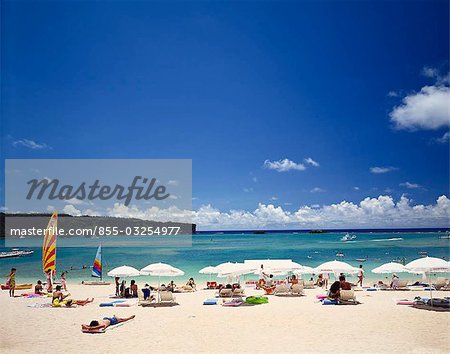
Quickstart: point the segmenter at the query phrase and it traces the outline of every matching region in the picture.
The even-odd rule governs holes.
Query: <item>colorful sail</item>
[[[51,273],[54,274],[56,269],[56,249],[57,227],[57,222],[58,216],[56,210],[51,217],[46,229],[43,242],[42,255],[42,264],[44,273],[47,273],[49,269],[53,272]]]
[[[101,248],[101,244],[98,248],[94,262],[92,270],[92,277],[95,277],[102,278],[102,265]]]

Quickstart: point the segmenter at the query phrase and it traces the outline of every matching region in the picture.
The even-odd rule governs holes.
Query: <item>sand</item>
[[[355,306],[324,306],[317,302],[315,295],[324,292],[320,289],[305,290],[307,296],[292,298],[269,296],[269,304],[249,307],[202,306],[203,299],[214,297],[214,290],[201,290],[194,293],[175,294],[179,306],[168,308],[145,308],[138,306],[126,308],[116,308],[99,307],[98,303],[108,301],[108,296],[114,292],[113,286],[91,286],[69,283],[68,286],[73,299],[82,299],[95,296],[95,303],[72,309],[42,308],[31,308],[26,305],[51,301],[46,299],[8,298],[8,291],[1,291],[0,353],[42,352],[65,353],[121,353],[125,352],[144,353],[206,352],[210,353],[231,352],[254,352],[287,353],[294,352],[375,353],[384,352],[439,353],[450,352],[449,322],[450,314],[425,311],[395,304],[396,299],[405,298],[412,299],[416,296],[429,296],[425,291],[391,292],[357,292],[357,299],[363,304]],[[95,335],[83,334],[80,330],[80,324],[114,314],[121,318],[135,314],[136,318],[128,323],[102,334]],[[261,291],[246,288],[246,294],[262,294]],[[448,292],[434,292],[435,297],[449,296]]]

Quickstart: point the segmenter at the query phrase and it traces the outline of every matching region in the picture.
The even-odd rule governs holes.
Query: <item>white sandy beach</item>
[[[26,305],[47,302],[51,299],[9,298],[7,290],[0,293],[2,320],[0,326],[0,353],[48,352],[83,353],[96,352],[101,348],[101,352],[115,353],[128,351],[144,353],[207,352],[213,353],[226,352],[335,352],[342,353],[351,351],[369,353],[388,352],[437,353],[450,352],[450,313],[429,312],[395,304],[395,299],[405,298],[412,299],[416,296],[429,296],[425,291],[389,292],[357,292],[357,299],[363,304],[355,306],[324,306],[317,302],[315,294],[324,293],[323,289],[305,290],[306,296],[288,298],[269,296],[269,304],[249,307],[202,306],[203,299],[214,297],[214,290],[200,290],[194,293],[175,294],[179,306],[168,308],[158,308],[134,306],[127,308],[98,307],[98,303],[108,301],[108,296],[114,292],[114,286],[90,286],[68,283],[72,299],[82,299],[95,296],[95,303],[71,309],[57,308],[31,308]],[[101,334],[94,335],[84,334],[80,331],[80,324],[116,314],[119,318],[135,314],[136,318],[130,322]],[[436,291],[434,297],[445,297],[450,293]],[[246,288],[246,294],[262,294],[262,292]]]

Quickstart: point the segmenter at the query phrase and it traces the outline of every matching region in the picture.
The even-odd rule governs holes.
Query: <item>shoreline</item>
[[[50,302],[48,298],[29,299],[25,298],[9,298],[6,290],[0,293],[4,316],[0,326],[0,350],[5,353],[15,353],[33,351],[64,351],[68,353],[86,353],[99,346],[103,351],[134,350],[159,353],[198,352],[290,352],[329,352],[331,347],[337,353],[349,352],[347,338],[351,336],[351,347],[363,353],[376,353],[387,349],[391,352],[436,353],[448,352],[450,341],[448,334],[450,318],[449,313],[429,312],[395,304],[396,299],[405,298],[412,299],[416,296],[426,296],[424,291],[398,291],[356,292],[356,297],[362,304],[354,306],[324,306],[317,302],[315,295],[325,292],[321,289],[305,290],[306,297],[285,297],[269,296],[269,304],[250,307],[227,308],[219,305],[211,306],[201,305],[205,299],[214,297],[215,290],[202,290],[192,293],[175,293],[179,306],[167,308],[145,308],[138,306],[123,308],[99,307],[100,302],[109,301],[108,296],[114,293],[114,285],[104,286],[86,286],[68,280],[68,287],[72,299],[95,298],[94,303],[72,309],[50,308],[32,308],[27,306],[35,303]],[[121,317],[137,315],[133,321],[101,335],[90,335],[81,333],[80,327],[83,322],[114,315]],[[245,288],[246,295],[263,294],[259,290]],[[434,291],[434,297],[448,296],[449,292]],[[138,279],[139,289],[144,284]]]

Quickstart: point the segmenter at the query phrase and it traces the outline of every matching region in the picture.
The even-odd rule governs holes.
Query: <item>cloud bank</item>
[[[254,211],[234,210],[224,212],[210,205],[204,205],[195,211],[181,210],[175,207],[164,209],[154,207],[142,210],[134,206],[127,206],[117,203],[103,214],[118,217],[133,217],[147,220],[164,221],[192,222],[196,223],[199,230],[226,230],[249,229],[290,229],[359,228],[450,227],[450,201],[447,196],[443,195],[438,198],[434,204],[428,205],[419,204],[413,205],[412,201],[403,195],[397,202],[391,196],[381,195],[376,198],[367,197],[358,203],[343,201],[339,203],[321,206],[303,206],[294,211],[285,210],[280,206],[260,203]],[[87,210],[82,212],[71,205],[63,210],[74,215],[87,214]]]

